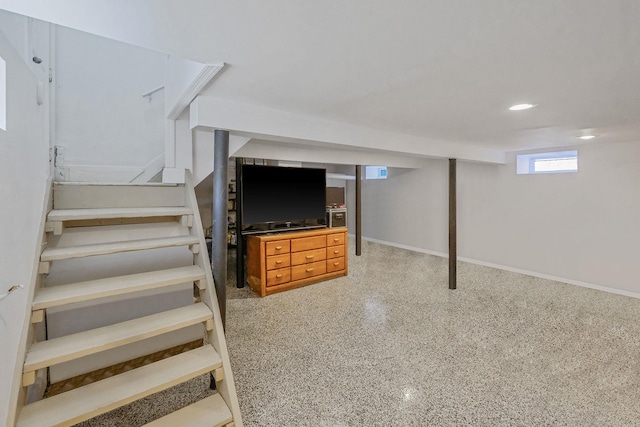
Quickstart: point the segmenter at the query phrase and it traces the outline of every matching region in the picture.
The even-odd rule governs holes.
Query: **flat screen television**
[[[242,165],[242,186],[241,190],[242,218],[243,230],[260,230],[287,227],[306,227],[321,226],[325,225],[326,201],[326,169],[246,165]]]

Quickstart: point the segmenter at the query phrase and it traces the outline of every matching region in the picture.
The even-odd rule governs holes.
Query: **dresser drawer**
[[[291,265],[299,265],[308,263],[312,263],[317,261],[321,261],[326,259],[326,249],[315,249],[307,251],[299,252],[295,252],[291,254]]]
[[[326,273],[326,261],[317,262],[291,267],[291,280],[298,280],[324,274]]]
[[[290,252],[290,240],[284,240],[280,241],[266,242],[266,255],[269,256],[281,254]]]
[[[326,248],[327,237],[324,235],[320,236],[316,236],[303,238],[291,239],[291,252],[297,252],[304,251],[313,249]]]
[[[345,233],[336,233],[334,234],[329,234],[327,237],[327,245],[331,246],[332,245],[344,245],[345,241]]]
[[[339,257],[341,258],[336,258],[330,259],[326,261],[327,267],[326,265],[326,270],[328,273],[336,271],[344,270],[345,268],[345,258],[343,257]]]
[[[290,255],[289,253],[281,255],[277,255],[266,257],[266,269],[269,270],[278,269],[290,266]]]
[[[267,272],[267,276],[266,285],[271,286],[280,284],[288,282],[291,280],[291,268],[281,268],[283,269],[271,270]]]
[[[344,257],[345,253],[345,248],[344,244],[339,246],[331,246],[327,248],[326,253],[326,258],[329,259],[333,258]]]

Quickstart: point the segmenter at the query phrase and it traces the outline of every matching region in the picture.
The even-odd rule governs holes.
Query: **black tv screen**
[[[242,223],[247,225],[267,223],[302,222],[306,220],[324,220],[326,209],[326,169],[242,165]]]

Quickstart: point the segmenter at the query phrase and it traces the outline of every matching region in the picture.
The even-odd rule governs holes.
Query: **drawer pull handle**
[[[308,255],[307,254],[306,259],[310,259],[314,258],[314,255]]]
[[[281,278],[284,276],[282,274],[278,274],[277,273],[276,278]]]
[[[277,250],[281,250],[282,248],[282,246],[276,246],[275,249]]]
[[[278,264],[282,264],[283,261],[282,260],[278,260],[274,263]]]
[[[339,250],[334,250],[334,254],[338,254],[339,252]]]
[[[339,264],[339,262],[335,262],[334,265],[334,266],[338,266]]]
[[[311,272],[315,269],[313,268],[308,268],[307,267],[306,272]]]
[[[338,238],[334,238],[334,242],[337,242],[341,239]]]

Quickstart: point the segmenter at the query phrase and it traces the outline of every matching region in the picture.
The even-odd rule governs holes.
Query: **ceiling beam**
[[[424,159],[419,157],[405,156],[377,151],[370,151],[343,149],[336,150],[326,146],[311,146],[303,144],[285,144],[269,141],[252,139],[234,154],[238,157],[316,163],[339,164],[352,165],[356,164],[371,165],[381,165],[393,167],[416,169],[424,166]]]
[[[506,160],[505,152],[466,144],[434,140],[346,123],[326,120],[304,115],[208,96],[199,96],[191,103],[190,112],[191,128],[199,130],[212,129],[225,129],[237,134],[253,138],[295,143],[311,142],[317,144],[335,145],[357,149],[384,151],[403,155],[438,158],[455,158],[468,161],[504,164]]]

